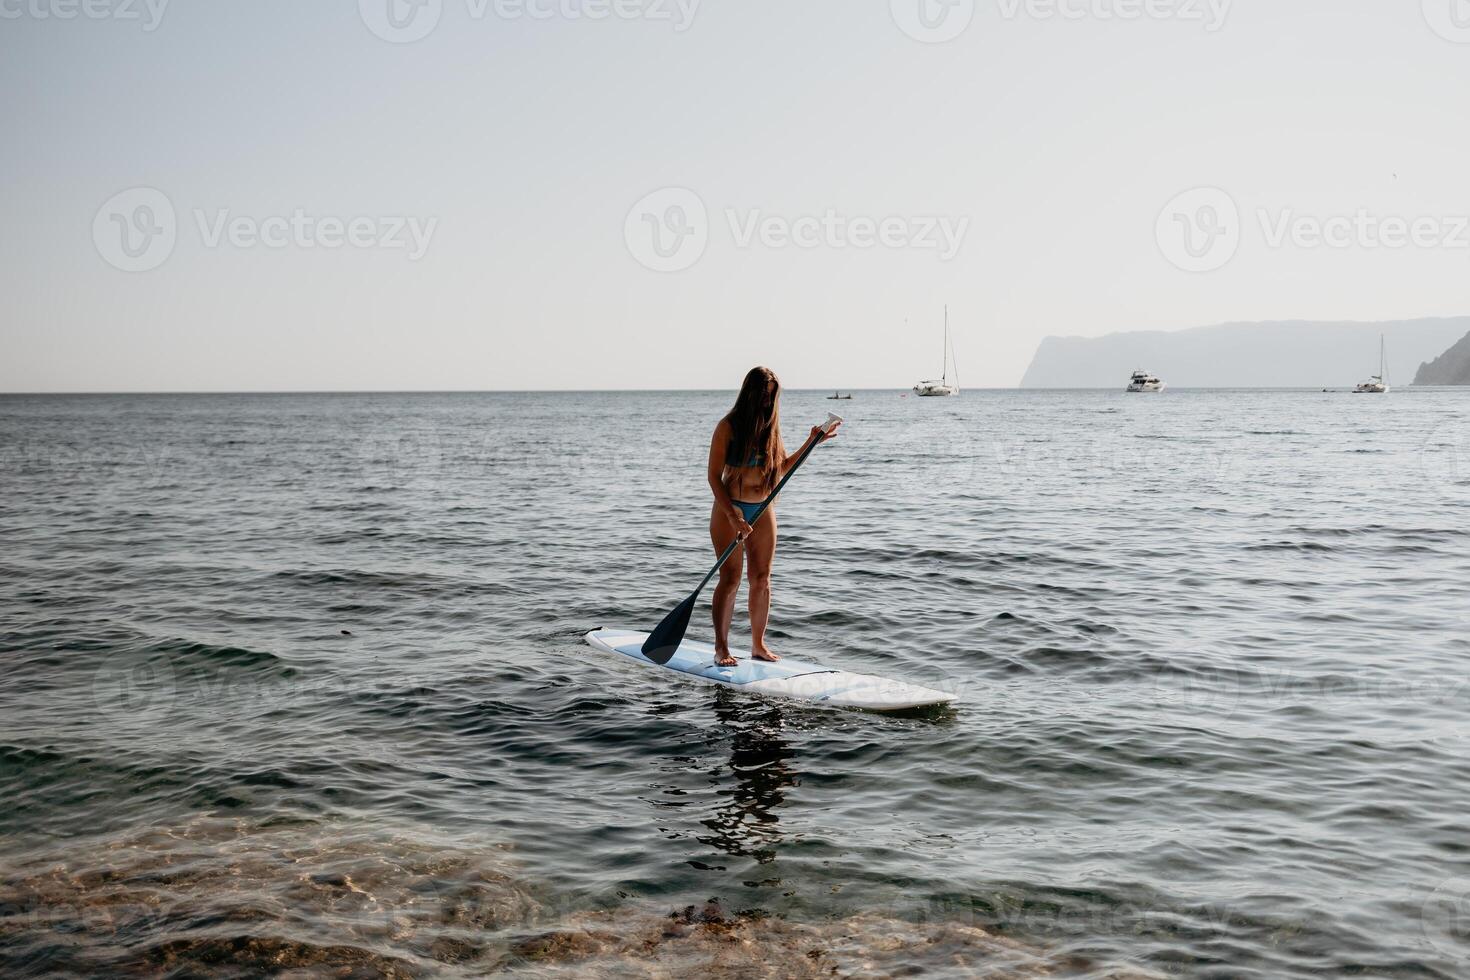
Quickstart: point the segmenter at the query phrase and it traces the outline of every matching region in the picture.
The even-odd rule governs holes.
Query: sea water
[[[892,717],[769,702],[631,665],[581,643],[594,627],[651,628],[710,566],[706,445],[731,393],[22,396],[0,398],[0,964],[5,976],[276,973],[391,976],[891,975],[1020,976],[1467,976],[1470,962],[1470,392],[1404,389],[1382,398],[1333,391],[1177,391],[1140,397],[1117,392],[976,392],[934,400],[870,391],[838,404],[804,391],[784,395],[784,433],[793,450],[833,404],[850,421],[794,478],[779,503],[771,643],[781,653],[957,693],[954,709]],[[707,597],[690,635],[709,638]],[[742,597],[734,641],[748,640]]]

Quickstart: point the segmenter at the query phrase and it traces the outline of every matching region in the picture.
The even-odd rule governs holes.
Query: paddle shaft
[[[748,523],[753,527],[761,518],[785,485],[789,481],[815,448],[828,437],[824,434],[821,438],[813,440],[802,452],[771,493],[761,504],[754,516]],[[724,551],[715,564],[696,589],[693,594],[697,596],[721,568],[739,546],[743,544],[744,539],[738,536]]]

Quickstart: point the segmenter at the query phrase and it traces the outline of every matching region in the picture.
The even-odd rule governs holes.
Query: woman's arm
[[[810,445],[835,437],[837,429],[842,423],[838,422],[829,433],[820,426],[814,426],[808,438],[794,454],[784,454],[780,464],[777,469],[777,478],[782,477],[791,469]]]
[[[715,499],[716,510],[725,517],[742,537],[751,533],[751,528],[745,520],[742,511],[733,504],[723,480],[723,473],[726,463],[727,448],[732,434],[728,421],[721,420],[713,434],[708,458],[707,479]]]

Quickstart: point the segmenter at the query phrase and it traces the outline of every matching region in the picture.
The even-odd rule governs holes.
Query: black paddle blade
[[[660,665],[666,665],[677,651],[685,635],[698,596],[697,592],[683,601],[662,620],[641,647],[642,653],[650,660]]]

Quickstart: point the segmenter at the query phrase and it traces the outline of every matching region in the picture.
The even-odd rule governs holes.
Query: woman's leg
[[[739,547],[721,569],[714,592],[712,606],[716,656],[715,663],[722,666],[734,666],[737,662],[729,653],[728,636],[739,586],[745,549]],[[726,518],[716,511],[712,511],[710,533],[716,556],[723,553],[737,534]]]
[[[768,621],[770,598],[771,568],[777,541],[777,525],[775,512],[768,510],[754,527],[753,533],[746,540],[745,549],[748,566],[749,593],[748,597],[752,636],[752,655],[758,659],[772,661],[781,659],[766,646],[764,636]]]

